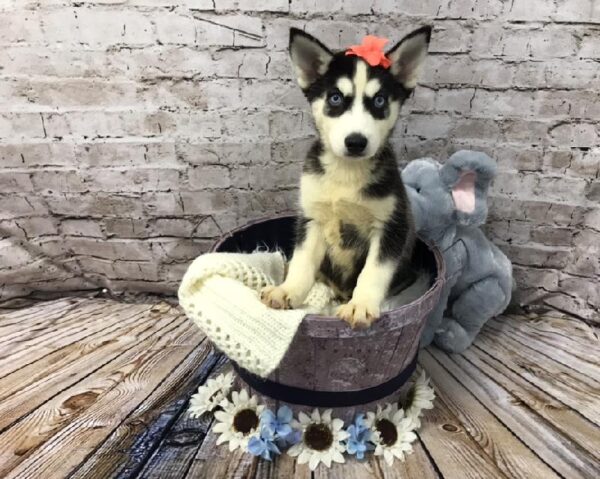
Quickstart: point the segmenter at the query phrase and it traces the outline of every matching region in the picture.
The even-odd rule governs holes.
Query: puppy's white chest
[[[366,198],[360,191],[365,184],[354,182],[344,182],[332,180],[325,175],[303,175],[301,180],[300,203],[305,216],[314,219],[326,230],[339,230],[340,224],[353,224],[364,236],[369,236],[373,228],[382,226],[389,218],[395,206],[395,200],[392,196],[381,199]]]

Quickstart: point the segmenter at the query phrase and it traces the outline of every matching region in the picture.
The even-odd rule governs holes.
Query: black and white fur
[[[298,82],[310,103],[319,137],[309,152],[304,165],[300,189],[300,212],[296,232],[296,244],[285,281],[279,286],[265,288],[260,295],[264,303],[274,308],[289,308],[301,305],[317,279],[327,282],[346,303],[338,309],[337,315],[353,326],[369,326],[380,314],[380,305],[388,293],[392,284],[397,285],[410,276],[410,266],[415,237],[415,231],[406,194],[388,138],[398,117],[400,108],[414,88],[427,51],[431,31],[430,27],[423,27],[406,36],[386,54],[392,63],[391,68],[372,67],[361,58],[332,52],[315,38],[295,28],[290,31],[290,55]]]

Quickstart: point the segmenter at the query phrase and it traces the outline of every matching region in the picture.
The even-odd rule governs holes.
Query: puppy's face
[[[298,82],[310,102],[316,125],[326,149],[341,158],[369,158],[374,156],[385,143],[398,117],[400,107],[415,86],[422,63],[426,55],[431,28],[425,27],[410,34],[390,50],[386,55],[392,63],[388,69],[381,66],[371,66],[359,56],[348,56],[343,52],[333,53],[313,37],[300,30],[292,29],[290,33],[290,54]]]

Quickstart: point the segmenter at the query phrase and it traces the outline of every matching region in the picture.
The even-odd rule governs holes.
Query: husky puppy
[[[332,52],[318,40],[298,29],[291,29],[289,51],[298,83],[310,103],[319,137],[307,154],[300,183],[300,210],[296,228],[296,243],[285,281],[278,286],[264,288],[261,294],[262,302],[273,308],[284,309],[301,306],[316,280],[327,282],[345,303],[338,309],[337,315],[354,327],[366,327],[379,317],[381,304],[393,286],[398,287],[410,280],[415,231],[407,197],[388,138],[397,120],[401,106],[416,86],[418,75],[427,53],[432,28],[422,27],[406,36],[385,55],[386,67],[381,64],[371,65],[360,56]]]

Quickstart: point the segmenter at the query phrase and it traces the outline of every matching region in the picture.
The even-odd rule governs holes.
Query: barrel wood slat
[[[304,318],[279,365],[269,378],[281,384],[303,389],[307,398],[313,391],[326,392],[343,392],[348,400],[352,398],[351,391],[360,391],[378,387],[393,380],[411,365],[418,346],[418,339],[425,324],[427,313],[433,309],[440,294],[445,280],[445,266],[441,254],[437,248],[417,240],[414,254],[423,259],[420,273],[431,279],[425,293],[412,302],[382,313],[379,319],[368,329],[354,330],[334,316],[310,314]],[[239,251],[250,253],[260,245],[271,250],[287,239],[293,238],[294,216],[284,215],[251,222],[227,234],[212,247],[214,252],[230,252]],[[364,409],[390,401],[397,400],[398,394],[389,393],[372,393],[369,404],[360,404]],[[346,421],[351,420],[357,409],[356,404],[332,408],[335,415]],[[312,409],[288,398],[289,405],[295,413]],[[283,249],[291,254],[293,245],[289,244]],[[254,387],[260,388],[259,383],[254,383]]]

